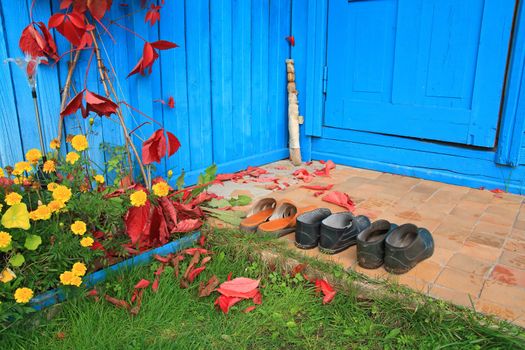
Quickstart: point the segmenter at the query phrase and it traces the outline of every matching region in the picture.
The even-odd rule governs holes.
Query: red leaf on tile
[[[313,177],[306,169],[302,168],[297,170],[292,174],[292,175],[298,179],[302,179],[303,181],[307,183],[312,181]]]
[[[324,191],[318,191],[313,193],[314,197],[318,197],[324,194],[326,192]]]
[[[299,187],[304,188],[312,190],[323,191],[329,190],[333,188],[334,184],[330,184],[326,185],[303,185]]]
[[[498,188],[490,190],[490,192],[495,193],[505,193],[505,191]]]
[[[331,203],[335,204],[344,208],[348,210],[349,211],[351,211],[355,209],[355,205],[351,198],[350,198],[348,194],[336,191],[333,191],[322,197],[322,200]]]
[[[316,170],[314,173],[315,175],[320,176],[326,176],[326,177],[330,176],[330,171],[336,167],[336,166],[334,162],[330,160],[329,160],[326,162],[321,163],[324,164],[324,168]]]

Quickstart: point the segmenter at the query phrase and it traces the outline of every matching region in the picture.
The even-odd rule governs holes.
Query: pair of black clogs
[[[319,246],[320,251],[327,254],[334,254],[342,251],[357,243],[357,255],[358,263],[361,267],[371,269],[377,268],[384,264],[387,271],[397,274],[405,273],[422,261],[432,256],[434,249],[433,238],[427,229],[418,227],[412,224],[406,224],[398,226],[385,220],[379,220],[371,224],[369,219],[365,216],[355,216],[350,212],[345,212],[332,214],[329,209],[319,208],[298,216],[297,221],[295,243],[298,248],[309,249]]]

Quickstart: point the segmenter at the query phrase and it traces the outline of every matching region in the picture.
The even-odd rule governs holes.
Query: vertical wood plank
[[[212,163],[212,147],[213,141],[212,137],[210,83],[209,75],[210,71],[210,54],[209,50],[210,46],[209,34],[209,1],[201,0],[186,1],[185,15],[186,13],[186,31],[188,92],[189,121],[191,157],[191,168],[194,170],[207,167]]]

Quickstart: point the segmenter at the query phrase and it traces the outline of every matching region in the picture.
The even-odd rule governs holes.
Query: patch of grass
[[[9,349],[347,349],[351,348],[382,349],[458,349],[500,348],[505,349],[523,348],[525,337],[521,329],[453,307],[443,302],[427,299],[415,308],[401,301],[398,295],[362,301],[350,290],[348,294],[338,293],[331,304],[323,305],[313,286],[298,275],[293,278],[269,267],[253,256],[252,251],[259,248],[280,250],[284,248],[277,242],[266,237],[243,236],[232,230],[215,231],[210,237],[215,253],[207,268],[188,289],[181,289],[170,267],[162,274],[159,291],[155,294],[149,289],[145,292],[141,312],[133,318],[126,310],[118,309],[104,301],[95,302],[82,297],[57,306],[57,314],[50,320],[46,320],[46,313],[40,313],[0,334],[2,348]],[[198,282],[208,280],[214,273],[223,282],[231,271],[234,277],[241,276],[261,279],[262,304],[248,314],[242,312],[252,301],[244,301],[234,306],[226,316],[214,308],[215,293],[205,298],[198,298]],[[103,287],[110,295],[128,299],[133,285],[142,278],[152,279],[156,264],[114,275]],[[341,273],[341,269],[325,263],[310,261],[318,267],[332,273]],[[407,299],[418,296],[398,288],[395,293],[405,293]]]

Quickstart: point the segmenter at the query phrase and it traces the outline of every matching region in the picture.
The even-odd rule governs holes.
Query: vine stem
[[[125,124],[124,117],[120,108],[116,112],[120,122],[123,131],[127,146],[127,151],[128,159],[130,170],[130,175],[133,179],[133,168],[129,148],[131,148],[136,158],[142,175],[145,181],[147,181],[147,178],[143,163],[138,152],[129,135],[127,127]],[[91,30],[91,34],[93,41],[94,49],[97,60],[97,65],[102,84],[107,97],[111,96],[110,95],[110,88],[115,100],[118,101],[118,97],[111,81],[107,73],[107,70],[104,65],[101,57],[97,39]]]
[[[76,67],[80,54],[80,50],[77,50],[69,66],[63,93],[62,94],[62,98],[61,102],[60,111],[62,112],[65,107],[67,100],[69,96],[69,92],[72,80],[73,73]],[[60,115],[58,129],[58,134],[57,138],[59,144],[61,143],[62,133],[64,118]]]

